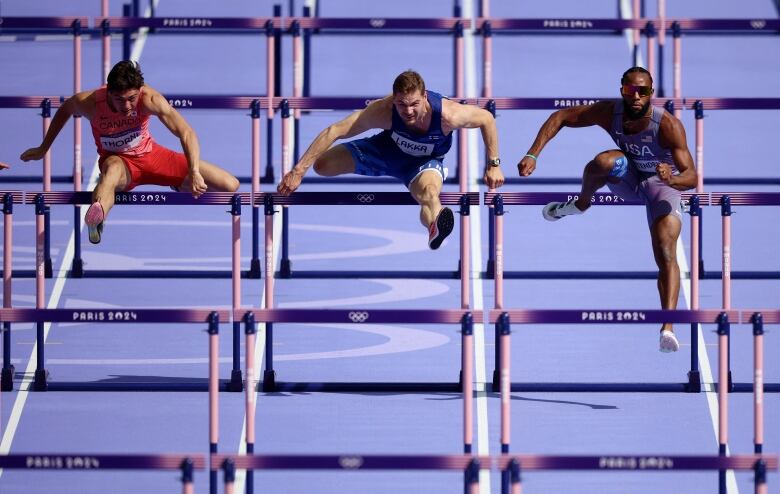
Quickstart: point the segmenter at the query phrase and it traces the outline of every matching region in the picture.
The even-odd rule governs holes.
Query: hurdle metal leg
[[[13,195],[9,193],[3,197],[4,230],[3,273],[3,308],[12,308],[12,279],[13,275],[12,264]],[[11,363],[11,357],[10,353],[11,343],[11,324],[8,322],[4,322],[2,331],[3,335],[3,361],[2,372],[0,376],[0,391],[9,391],[13,390],[14,367]]]

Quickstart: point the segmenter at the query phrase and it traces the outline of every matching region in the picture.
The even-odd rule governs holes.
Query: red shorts
[[[141,156],[133,156],[122,154],[114,154],[123,160],[132,178],[124,191],[129,191],[139,185],[149,184],[163,186],[180,186],[189,172],[189,166],[185,155],[171,150],[153,141],[151,151]],[[101,172],[103,172],[103,163],[111,154],[105,154],[100,157],[99,164]]]

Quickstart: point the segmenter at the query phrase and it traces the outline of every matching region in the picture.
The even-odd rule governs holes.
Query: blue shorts
[[[443,164],[443,157],[423,156],[419,157],[409,155],[401,151],[395,143],[382,132],[371,137],[354,140],[343,144],[350,152],[355,163],[355,174],[367,176],[392,176],[402,181],[407,187],[422,173],[427,170],[434,170],[439,173],[443,182],[446,177],[447,171]]]

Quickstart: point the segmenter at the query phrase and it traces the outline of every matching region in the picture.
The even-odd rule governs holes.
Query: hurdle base
[[[231,378],[228,385],[228,391],[235,392],[243,392],[244,388],[242,376],[242,370],[233,369],[231,373]]]
[[[701,379],[699,370],[692,370],[688,372],[688,382],[685,391],[689,393],[700,393],[702,390]]]
[[[33,390],[38,391],[48,391],[48,380],[49,374],[48,370],[44,369],[35,370],[33,386]]]
[[[79,258],[74,258],[72,262],[71,269],[69,275],[75,278],[83,278],[84,271],[83,266],[83,259]]]
[[[247,273],[246,277],[250,279],[260,279],[262,276],[260,260],[259,258],[253,258],[250,265],[250,269]]]
[[[277,391],[276,375],[275,371],[271,370],[266,370],[263,375],[262,390],[264,392],[272,392]]]
[[[495,262],[493,259],[489,259],[486,264],[486,269],[483,275],[484,279],[495,279]]]
[[[14,389],[13,382],[15,372],[15,368],[12,364],[8,366],[3,368],[0,377],[0,391],[11,391]]]
[[[290,279],[292,276],[291,260],[285,258],[280,261],[280,269],[276,274],[278,278]]]

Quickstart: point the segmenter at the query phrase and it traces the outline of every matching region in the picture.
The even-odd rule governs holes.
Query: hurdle
[[[234,320],[242,320],[245,324],[246,372],[247,380],[245,393],[246,421],[245,437],[247,455],[254,452],[256,434],[255,427],[255,417],[257,384],[255,376],[259,376],[253,354],[256,333],[255,322],[265,323],[265,368],[260,388],[264,392],[360,392],[364,391],[373,392],[385,391],[408,392],[438,391],[443,392],[461,392],[463,400],[463,435],[464,453],[468,454],[472,452],[474,421],[473,387],[474,363],[473,325],[475,320],[481,321],[482,311],[454,310],[374,310],[352,309],[337,310],[273,309],[248,310],[234,311]],[[273,325],[278,323],[329,324],[365,324],[410,323],[427,324],[440,323],[461,323],[461,359],[458,383],[346,382],[322,382],[318,383],[286,382],[277,381],[273,361]],[[254,480],[252,472],[247,471],[247,494],[253,493]],[[274,302],[266,299],[268,306]]]
[[[212,454],[217,453],[219,432],[218,391],[226,386],[219,383],[219,328],[220,320],[228,320],[231,315],[230,311],[219,309],[148,309],[144,308],[100,309],[89,308],[79,309],[54,309],[34,308],[4,309],[0,310],[0,322],[33,322],[38,324],[36,347],[36,362],[35,379],[31,389],[39,391],[125,391],[129,390],[142,391],[208,391],[209,427],[209,447]],[[161,383],[57,383],[47,382],[48,373],[43,366],[44,358],[43,331],[42,326],[44,322],[59,322],[63,323],[82,322],[114,324],[141,323],[208,323],[209,344],[208,375],[207,383],[172,383],[168,386]],[[212,492],[216,493],[216,475],[212,474],[211,479]],[[116,466],[118,462],[108,463]]]
[[[661,18],[658,23],[661,27],[660,34],[670,29],[673,39],[673,96],[677,98],[682,97],[682,35],[776,35],[780,34],[780,20],[776,19],[682,19],[668,20]],[[659,72],[662,67],[663,58],[659,57]],[[663,43],[658,48],[663,54]],[[663,40],[659,37],[659,43]],[[661,4],[659,0],[659,10]]]
[[[258,470],[327,470],[348,472],[371,471],[420,470],[465,471],[466,493],[479,494],[478,472],[482,470],[496,470],[504,472],[511,477],[511,494],[521,494],[521,471],[547,471],[560,470],[618,472],[660,472],[733,469],[755,472],[756,494],[766,494],[767,490],[767,471],[775,471],[779,468],[777,455],[737,455],[726,457],[717,456],[673,455],[570,455],[566,456],[534,455],[469,456],[465,455],[374,455],[346,454],[342,455],[212,455],[211,469],[224,471],[225,493],[233,494],[235,469]]]
[[[240,225],[241,203],[251,204],[251,194],[220,193],[216,192],[205,194],[196,200],[186,193],[136,193],[132,192],[116,195],[116,204],[131,205],[183,205],[192,204],[231,205],[232,251],[232,308],[239,308],[241,295],[240,288]],[[90,194],[86,192],[44,192],[26,194],[24,198],[26,204],[35,204],[36,224],[36,308],[45,309],[45,283],[43,269],[43,242],[44,236],[43,213],[46,204],[87,204],[91,202]],[[47,382],[48,374],[43,368],[44,334],[43,321],[37,323],[38,361],[40,372],[36,372],[35,390],[45,390],[53,387],[74,390],[86,389],[77,384],[53,383]],[[240,364],[240,325],[234,322],[233,335],[233,368],[230,381],[222,388],[231,391],[241,391],[243,387]],[[89,276],[110,278],[129,273],[126,271],[117,273],[111,270],[96,271]],[[131,384],[125,389],[134,390],[144,386],[140,384]],[[124,386],[118,382],[116,388],[106,387],[117,391]],[[169,385],[162,385],[162,389],[171,389]]]
[[[266,61],[266,90],[267,98],[257,98],[260,106],[252,106],[253,138],[257,134],[259,143],[259,112],[261,107],[266,109],[266,127],[268,147],[267,152],[267,162],[264,177],[259,177],[259,173],[253,169],[252,177],[238,177],[241,183],[252,183],[254,192],[256,186],[260,181],[272,183],[274,175],[272,163],[272,152],[274,111],[272,98],[275,92],[275,75],[278,71],[275,62],[274,54],[277,42],[275,34],[282,26],[280,17],[233,18],[225,17],[130,17],[126,15],[121,17],[96,17],[94,23],[101,26],[105,33],[117,32],[122,34],[125,47],[124,60],[129,58],[130,35],[133,30],[148,29],[158,35],[190,34],[194,33],[211,35],[230,34],[265,35]],[[172,105],[179,109],[189,107],[189,102],[197,99],[202,96],[180,96],[168,100],[187,102],[180,106]],[[259,149],[253,149],[253,160],[259,160]],[[230,97],[222,102],[230,105]],[[214,106],[210,108],[224,109],[224,106]],[[208,104],[197,108],[207,108]],[[237,108],[235,105],[227,108]]]
[[[65,454],[37,453],[0,455],[0,469],[7,470],[51,471],[83,472],[112,470],[175,471],[181,471],[182,494],[194,494],[194,472],[206,469],[206,456],[198,454],[162,454],[152,455],[130,454],[99,454],[87,453]]]
[[[294,271],[289,256],[289,215],[286,224],[283,216],[280,269],[276,275],[281,278],[351,278],[358,277],[381,278],[424,278],[461,279],[462,306],[467,306],[469,302],[469,278],[470,262],[469,257],[470,211],[472,205],[479,205],[479,194],[475,192],[457,193],[442,192],[439,198],[442,205],[458,205],[460,217],[460,259],[458,270],[438,272],[430,270],[418,270],[400,271],[396,270],[348,271],[322,270]],[[267,216],[273,214],[275,205],[287,206],[292,205],[342,205],[365,206],[388,205],[419,205],[408,192],[382,192],[367,191],[363,192],[296,192],[287,197],[277,193],[254,195],[256,203],[264,203]]]
[[[536,310],[490,310],[489,321],[496,324],[496,349],[500,380],[499,386],[492,389],[500,389],[501,399],[501,452],[509,453],[510,429],[510,391],[546,391],[569,392],[578,391],[601,392],[671,392],[688,391],[688,384],[640,383],[527,383],[519,384],[511,383],[509,345],[511,321],[522,324],[599,324],[604,325],[623,324],[694,323],[717,324],[718,342],[718,426],[719,456],[726,456],[728,440],[728,397],[730,384],[728,347],[732,322],[737,324],[763,318],[752,313],[732,310],[636,310],[630,309]],[[763,429],[763,391],[757,388],[754,400],[755,438],[755,449],[760,451]],[[754,358],[754,376],[763,376],[763,358]],[[722,493],[725,488],[726,472],[722,468],[718,476]],[[756,346],[761,349],[762,341],[757,333]],[[768,311],[768,315],[774,320],[778,311]],[[756,356],[762,355],[758,350]]]
[[[82,34],[88,27],[89,22],[87,17],[3,17],[3,21],[0,25],[0,35],[8,33],[62,33],[73,34],[73,90],[74,94],[81,91],[82,52]],[[59,176],[55,178],[57,182],[73,183],[76,190],[80,190],[81,176],[81,117],[74,116],[74,163],[72,176]],[[49,151],[44,158],[44,190],[50,190],[52,179],[50,169],[51,157]],[[51,105],[41,103],[43,122],[43,135],[48,129]],[[7,179],[16,182],[26,183],[39,181],[37,177],[23,176],[18,176]],[[0,108],[9,108],[1,103],[5,98],[0,98]],[[20,103],[23,98],[15,98]]]

